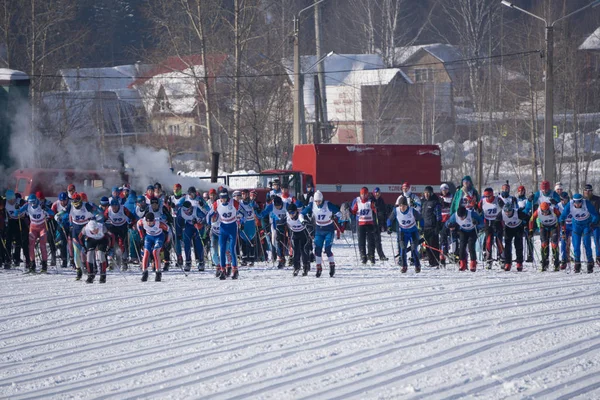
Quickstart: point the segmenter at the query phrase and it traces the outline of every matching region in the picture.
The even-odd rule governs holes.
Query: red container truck
[[[414,193],[422,193],[426,185],[432,185],[436,191],[440,183],[442,165],[439,146],[433,145],[371,145],[331,144],[295,145],[292,161],[292,170],[267,170],[255,175],[229,175],[224,182],[233,189],[257,189],[259,193],[259,200],[264,201],[265,194],[268,190],[268,182],[276,178],[289,185],[291,194],[297,195],[304,192],[307,182],[312,182],[316,189],[321,191],[326,199],[337,205],[357,197],[361,187],[366,186],[371,192],[375,187],[379,187],[387,203],[393,203],[402,192],[402,183],[409,182]]]

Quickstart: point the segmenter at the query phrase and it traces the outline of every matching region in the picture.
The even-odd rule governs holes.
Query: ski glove
[[[388,227],[387,232],[388,235],[391,235],[393,231],[391,227]]]

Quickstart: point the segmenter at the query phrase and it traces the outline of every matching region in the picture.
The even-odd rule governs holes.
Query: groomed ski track
[[[476,273],[456,271],[455,265],[437,271],[424,266],[422,274],[403,274],[390,262],[374,266],[356,266],[353,247],[342,239],[335,242],[337,276],[314,278],[314,264],[308,277],[293,277],[291,269],[279,270],[261,262],[252,268],[242,268],[240,281],[218,281],[212,272],[193,272],[186,278],[177,268],[163,275],[163,282],[140,283],[140,272],[110,273],[106,285],[75,282],[73,270],[50,270],[48,275],[23,276],[18,270],[0,271],[0,397],[14,399],[133,399],[137,398],[160,399],[443,399],[600,398],[600,294],[599,273],[537,272],[530,263],[522,273],[483,269],[481,263]],[[389,238],[384,237],[388,256],[392,254]]]

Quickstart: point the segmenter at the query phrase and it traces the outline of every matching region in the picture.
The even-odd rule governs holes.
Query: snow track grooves
[[[143,285],[134,279],[124,280],[115,275],[106,286],[73,283],[70,276],[21,277],[14,274],[0,274],[0,282],[6,295],[0,299],[0,392],[11,399],[32,398],[261,398],[415,398],[481,396],[493,398],[585,395],[600,389],[600,325],[597,321],[600,286],[593,275],[484,272],[471,275],[441,270],[401,276],[394,267],[360,269],[341,264],[336,279],[291,278],[291,271],[262,270],[246,271],[239,282],[219,282],[208,275],[196,275],[194,280],[170,273],[164,283]],[[559,372],[559,368],[579,371],[574,373]],[[563,373],[559,382],[550,377]],[[533,376],[536,384],[527,386]]]

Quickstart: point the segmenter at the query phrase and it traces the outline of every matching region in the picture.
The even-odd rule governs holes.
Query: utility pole
[[[321,119],[320,123],[315,124],[319,130],[313,133],[313,142],[317,144],[322,142],[322,129],[326,134],[329,125],[328,122],[325,75],[324,70],[324,62],[317,62],[317,68],[318,84],[320,91],[319,100],[320,98],[321,111],[320,115]],[[322,45],[321,34],[321,13],[320,6],[314,6],[315,29],[316,51],[316,60],[322,60],[322,53],[321,49]],[[316,4],[317,0],[315,0]]]
[[[300,15],[305,11],[321,3],[326,0],[318,0],[313,4],[300,10],[294,17],[293,23],[294,27],[294,90],[293,133],[294,145],[307,143],[304,119],[303,80],[301,68],[299,49],[300,35]]]
[[[546,39],[545,62],[545,116],[544,139],[544,179],[553,183],[556,182],[556,168],[554,143],[553,114],[554,110],[553,97],[553,86],[554,82],[553,71],[554,24],[558,22],[587,9],[596,7],[600,5],[600,0],[596,0],[587,5],[572,12],[550,23],[550,16],[543,18],[519,7],[506,0],[502,0],[501,4],[524,13],[544,22],[546,30],[545,41]]]

